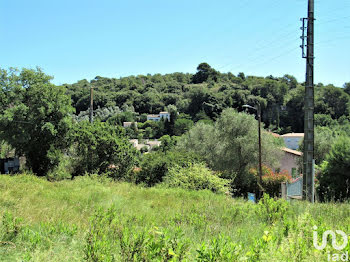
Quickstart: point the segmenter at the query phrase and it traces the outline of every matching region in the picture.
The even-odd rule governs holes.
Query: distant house
[[[285,148],[282,148],[283,153],[284,153],[280,163],[280,170],[284,170],[288,171],[288,173],[292,175],[293,173],[297,176],[300,174],[296,174],[296,172],[298,169],[298,167],[299,161],[302,156],[302,152],[301,152],[284,147]]]
[[[146,149],[147,147],[148,151],[153,149],[161,145],[161,141],[155,140],[146,140],[142,143],[139,143],[138,139],[133,139],[129,140],[137,150],[140,150],[145,147]]]
[[[145,143],[150,146],[150,149],[152,149],[161,145],[161,141],[155,140],[150,140]]]
[[[155,121],[160,121],[160,119],[168,119],[169,122],[170,120],[170,113],[166,112],[161,112],[158,114],[153,114],[147,115],[147,122],[148,120]]]
[[[132,139],[128,141],[131,143],[132,143],[133,147],[137,147],[138,145],[138,139]]]
[[[304,133],[288,133],[280,136],[284,139],[285,145],[286,147],[293,150],[297,150],[299,148],[299,144],[304,137]]]
[[[134,123],[137,128],[137,122],[123,122],[123,127],[126,128],[132,127],[132,126]]]

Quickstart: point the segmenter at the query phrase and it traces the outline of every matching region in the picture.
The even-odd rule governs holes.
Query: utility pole
[[[93,123],[93,88],[91,84],[90,87],[90,112],[89,119],[90,123]]]
[[[261,108],[260,104],[257,105],[258,123],[258,133],[259,153],[259,181],[260,185],[259,192],[259,199],[262,198],[263,194],[263,186],[262,175],[263,177],[262,168],[262,151],[261,134]]]
[[[314,147],[314,19],[314,0],[308,0],[308,7],[307,30],[307,41],[306,48],[307,46],[306,56],[302,56],[306,59],[306,76],[305,89],[304,112],[304,134],[303,173],[303,199],[308,201],[313,202],[313,190],[314,186],[313,171]],[[304,23],[305,19],[303,19],[303,31],[304,29]]]

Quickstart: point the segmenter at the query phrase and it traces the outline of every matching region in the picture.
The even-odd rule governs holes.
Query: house
[[[281,136],[283,138],[286,147],[293,150],[297,150],[299,148],[299,144],[304,137],[304,133],[289,133]]]
[[[132,143],[133,147],[137,147],[138,145],[138,139],[132,139],[128,141],[131,143]]]
[[[10,158],[0,159],[0,173],[3,174],[15,173],[19,171],[20,165],[20,159],[17,157],[12,157],[14,158]]]
[[[150,149],[152,149],[161,145],[161,141],[155,140],[151,141],[153,140],[150,140],[145,143],[150,146]]]
[[[147,122],[148,120],[155,121],[160,121],[160,119],[168,119],[169,122],[170,120],[170,113],[166,112],[161,112],[158,114],[153,114],[147,115]]]
[[[126,128],[132,127],[132,126],[134,123],[137,128],[137,122],[123,122],[123,127]]]
[[[280,163],[280,170],[285,170],[294,177],[299,175],[295,172],[297,172],[299,165],[300,159],[302,156],[302,152],[301,152],[284,147],[283,149],[282,147],[283,155],[283,156]]]
[[[137,150],[141,150],[142,148],[146,147],[148,151],[149,151],[161,145],[161,141],[155,140],[145,140],[144,143],[139,143],[138,139],[132,139],[128,141],[133,144],[133,148],[134,146]]]

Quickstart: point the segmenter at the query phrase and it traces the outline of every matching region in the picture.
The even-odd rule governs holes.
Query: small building
[[[281,136],[283,139],[286,147],[293,150],[297,150],[301,141],[304,137],[304,133],[289,133]]]
[[[161,141],[155,140],[144,140],[144,142],[143,143],[139,143],[138,139],[132,139],[128,141],[131,143],[132,143],[133,147],[134,147],[138,150],[141,150],[143,148],[147,148],[148,152],[149,151],[161,145]]]
[[[160,121],[162,119],[168,119],[169,122],[170,120],[170,113],[166,112],[161,112],[158,114],[153,114],[147,115],[147,122],[148,120],[155,121]]]
[[[17,157],[12,157],[14,158],[10,158],[0,159],[0,173],[3,174],[15,173],[19,171],[20,167],[20,159]]]
[[[124,128],[128,128],[133,126],[134,123],[137,128],[137,122],[123,122],[123,126]]]
[[[285,148],[282,148],[283,153],[284,153],[280,163],[280,170],[284,170],[288,171],[289,174],[296,176],[299,176],[296,173],[299,167],[300,158],[302,157],[302,152],[301,152],[284,147]]]
[[[145,143],[150,147],[151,150],[156,147],[159,147],[161,145],[161,141],[155,140],[150,140]]]
[[[132,139],[128,141],[134,146],[132,147],[137,147],[138,145],[138,139]]]

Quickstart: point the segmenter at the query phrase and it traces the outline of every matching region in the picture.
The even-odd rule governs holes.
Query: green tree
[[[350,95],[350,82],[346,82],[348,83],[345,83],[343,87],[344,87],[344,91],[348,94]]]
[[[232,185],[236,194],[241,194],[255,188],[256,182],[255,177],[249,174],[249,168],[258,166],[258,131],[257,122],[251,114],[239,113],[232,109],[225,109],[217,121],[214,126],[203,124],[201,123],[196,125],[177,142],[180,149],[185,149],[196,152],[201,155],[214,170],[221,171],[232,180]],[[262,144],[262,155],[263,163],[274,168],[278,164],[281,154],[278,143],[273,137],[263,131]]]
[[[162,143],[161,144],[158,148],[159,151],[165,152],[169,151],[175,147],[177,142],[178,137],[174,136],[164,135],[158,140]]]
[[[315,163],[318,165],[322,163],[324,161],[331,150],[333,144],[339,135],[340,134],[340,130],[334,129],[327,127],[316,126],[315,129],[314,150],[314,155]],[[303,152],[304,148],[304,146],[303,139],[300,143],[299,151]],[[299,165],[302,169],[303,160],[301,157],[299,160]]]
[[[75,126],[74,135],[73,157],[74,161],[74,175],[83,175],[85,172],[90,173],[97,173],[101,174],[107,172],[114,178],[127,178],[133,167],[137,164],[138,154],[137,150],[133,147],[126,137],[123,128],[116,126],[112,126],[107,123],[96,121],[92,124],[86,121],[82,121]]]
[[[348,116],[350,112],[350,96],[346,93],[345,93],[343,89],[335,87],[333,85],[329,85],[324,87],[315,89],[317,94],[315,100],[315,113],[329,114],[333,118],[337,119],[344,115]]]
[[[325,163],[323,165],[321,174],[319,178],[319,193],[322,200],[344,200],[350,198],[350,137],[340,136],[333,145]]]
[[[209,65],[210,64],[204,63],[202,63],[198,65],[197,70],[197,72],[194,76],[193,74],[192,82],[196,84],[206,82],[204,81],[210,80],[217,81],[218,79],[218,72]]]
[[[179,136],[185,133],[190,130],[193,126],[194,124],[192,120],[188,119],[187,119],[180,118],[176,120],[174,126],[174,135]]]
[[[74,110],[72,106],[70,97],[66,95],[66,90],[62,87],[57,87],[50,83],[51,77],[44,74],[41,69],[37,68],[36,70],[28,69],[24,69],[19,73],[15,73],[10,77],[17,79],[16,84],[12,86],[2,86],[3,95],[6,97],[6,101],[1,109],[0,124],[0,135],[11,147],[15,149],[17,154],[26,156],[26,165],[33,170],[33,172],[40,176],[44,175],[58,165],[60,158],[64,150],[68,147],[70,142],[67,135],[72,126],[72,120],[70,115]]]

